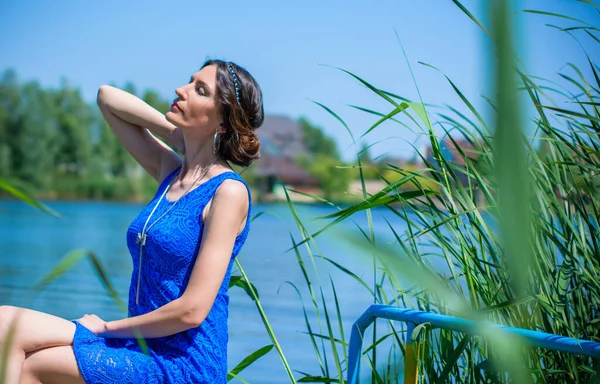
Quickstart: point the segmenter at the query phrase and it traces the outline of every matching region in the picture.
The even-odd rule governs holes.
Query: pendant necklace
[[[150,219],[165,196],[171,185],[171,182],[167,186],[148,217],[143,227],[142,231],[137,233],[136,244],[140,244],[139,259],[138,273],[136,293],[136,306],[139,302],[139,295],[141,278],[143,251],[143,249],[146,243],[147,234],[151,228],[171,210],[172,210],[182,197],[185,196],[198,181],[205,177],[208,172],[216,162],[216,159],[206,167],[199,176],[195,179],[184,193],[160,216],[152,223],[148,226]]]

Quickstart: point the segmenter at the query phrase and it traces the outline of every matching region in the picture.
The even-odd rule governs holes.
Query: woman
[[[0,308],[0,346],[11,324],[15,325],[9,358],[8,383],[226,383],[228,285],[232,264],[248,235],[251,205],[249,189],[239,175],[232,170],[228,162],[246,166],[259,157],[259,141],[254,132],[263,122],[262,94],[258,85],[247,71],[232,63],[209,59],[192,77],[189,84],[180,87],[169,112],[164,116],[134,96],[109,86],[102,86],[98,93],[98,104],[103,115],[125,147],[143,168],[160,183],[154,198],[128,228],[127,241],[134,265],[129,293],[129,318],[107,322],[94,315],[86,315],[72,322],[44,313],[7,306]],[[183,159],[153,135],[158,136],[185,155]],[[147,345],[146,355],[136,336],[143,336]]]

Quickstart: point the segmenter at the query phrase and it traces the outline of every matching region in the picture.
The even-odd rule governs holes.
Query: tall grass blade
[[[229,381],[238,375],[242,371],[246,368],[265,355],[273,349],[274,345],[272,344],[260,348],[249,355],[245,358],[228,373],[227,377],[227,381]]]
[[[0,179],[0,189],[1,189],[9,193],[18,199],[55,217],[60,217],[60,214],[45,205],[41,203],[31,196],[25,192],[20,190],[9,184],[6,180]]]
[[[9,352],[14,342],[15,335],[17,331],[18,324],[17,319],[13,319],[11,323],[6,328],[6,334],[1,335],[3,342],[2,348],[0,350],[0,384],[6,383],[6,378],[8,375],[8,366]]]
[[[512,60],[512,47],[511,22],[509,18],[508,4],[504,2],[492,8],[495,35],[497,40],[498,58],[495,88],[498,94],[498,111],[495,136],[496,156],[496,172],[498,180],[500,201],[500,219],[507,259],[514,279],[515,288],[519,296],[526,297],[527,285],[532,256],[529,235],[529,229],[531,224],[529,199],[528,194],[529,184],[527,157],[523,140],[520,116],[520,105],[517,95],[515,79],[515,66]]]
[[[249,290],[255,304],[265,327],[270,338],[278,353],[283,365],[287,375],[291,383],[296,383],[294,376],[281,347],[264,311],[260,302],[258,298],[258,293],[254,289],[253,284],[248,284]],[[235,263],[237,268],[241,275],[243,280],[250,283],[250,281],[247,276],[239,261],[236,258]]]
[[[258,291],[256,287],[244,280],[242,276],[237,276],[235,275],[230,277],[229,288],[236,286],[244,290],[249,297],[253,300],[260,300]],[[255,291],[255,295],[251,294]]]

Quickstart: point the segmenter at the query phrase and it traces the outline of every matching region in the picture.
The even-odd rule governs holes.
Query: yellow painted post
[[[416,352],[413,348],[413,343],[406,344],[405,353],[405,365],[404,380],[404,384],[417,384],[418,376],[418,372],[417,357],[419,354],[419,350],[420,346],[417,342]]]
[[[418,376],[418,366],[417,361],[419,354],[420,346],[418,342],[416,346],[416,350],[413,348],[412,337],[413,332],[415,328],[415,323],[411,322],[407,322],[407,327],[405,341],[406,339],[405,358],[404,384],[417,384]]]

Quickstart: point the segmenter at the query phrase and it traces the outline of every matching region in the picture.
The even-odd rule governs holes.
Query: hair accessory
[[[239,90],[238,84],[237,77],[231,63],[227,63],[227,66],[232,76],[234,84],[237,102],[240,103]]]

